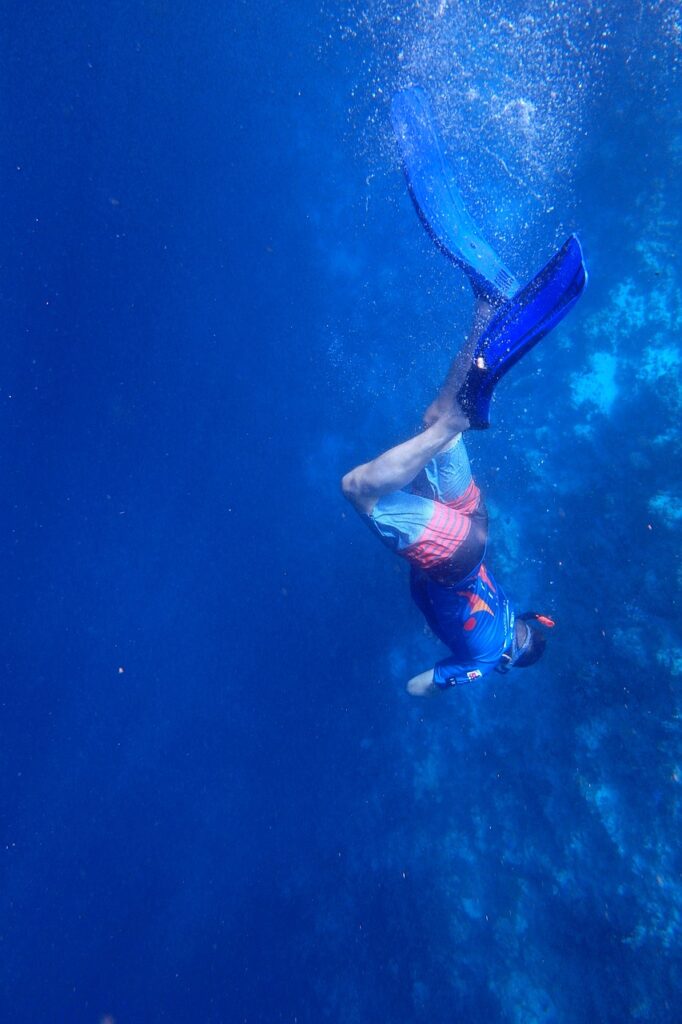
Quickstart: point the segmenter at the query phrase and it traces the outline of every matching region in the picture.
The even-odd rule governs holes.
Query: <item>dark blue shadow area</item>
[[[327,628],[306,531],[315,514],[301,494],[301,457],[327,396],[315,391],[312,327],[317,322],[315,272],[304,208],[307,129],[297,114],[300,79],[310,79],[315,39],[299,45],[306,12],[229,10],[160,4],[112,4],[101,10],[74,3],[51,13],[26,5],[5,10],[5,66],[3,298],[6,324],[3,376],[6,571],[3,775],[5,782],[5,997],[16,1022],[45,1016],[86,1021],[111,1011],[117,1019],[228,1020],[242,1003],[275,1020],[258,968],[267,947],[275,1003],[295,966],[286,952],[287,920],[305,911],[290,907],[279,914],[293,864],[310,873],[323,779],[338,740],[331,721],[342,699],[329,690],[319,638]]]

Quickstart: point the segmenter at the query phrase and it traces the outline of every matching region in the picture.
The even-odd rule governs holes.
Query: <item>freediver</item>
[[[451,655],[408,681],[407,690],[413,696],[426,696],[480,678],[491,672],[531,666],[542,656],[546,643],[545,628],[555,625],[549,617],[533,612],[517,613],[485,564],[489,520],[481,494],[473,479],[463,437],[465,430],[488,428],[490,403],[494,388],[509,369],[562,320],[580,296],[588,279],[578,238],[572,236],[528,285],[522,288],[489,245],[482,238],[464,206],[442,147],[426,93],[413,87],[394,96],[391,119],[401,152],[408,189],[420,219],[439,249],[467,274],[476,299],[472,329],[453,361],[439,393],[425,413],[423,432],[345,474],[341,490],[373,531],[389,548],[409,562],[411,595],[434,633],[451,650]]]

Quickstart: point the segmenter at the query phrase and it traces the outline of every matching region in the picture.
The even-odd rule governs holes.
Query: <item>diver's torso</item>
[[[413,570],[411,577],[412,596],[435,634],[463,662],[484,662],[499,659],[512,642],[513,612],[504,592],[482,561],[471,574],[457,583],[446,585],[437,582],[418,570]]]

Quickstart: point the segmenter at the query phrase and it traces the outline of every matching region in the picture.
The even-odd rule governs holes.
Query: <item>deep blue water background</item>
[[[526,277],[549,253],[556,235],[578,228],[590,259],[591,288],[563,331],[508,383],[495,409],[496,429],[470,443],[475,468],[493,509],[492,567],[516,599],[554,613],[560,624],[547,657],[534,672],[418,706],[404,694],[404,680],[440,656],[408,601],[404,566],[395,564],[345,508],[336,488],[340,472],[414,430],[467,320],[467,289],[422,238],[387,139],[385,82],[392,82],[393,39],[374,7],[373,33],[348,33],[345,7],[124,2],[4,5],[2,16],[2,349],[0,380],[5,556],[2,724],[2,1020],[91,1022],[456,1021],[568,1022],[682,1019],[680,825],[682,644],[677,598],[682,497],[678,438],[682,302],[677,250],[682,142],[676,25],[668,18],[615,19],[608,61],[584,45],[587,103],[561,127],[575,145],[568,170],[543,178],[544,204],[524,213],[527,195],[492,183],[486,229],[504,209],[518,273]],[[442,114],[459,100],[442,79],[438,85]],[[485,209],[485,182],[470,182],[472,201]],[[521,25],[533,4],[506,12]]]

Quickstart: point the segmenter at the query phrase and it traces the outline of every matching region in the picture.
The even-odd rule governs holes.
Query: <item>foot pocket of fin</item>
[[[472,366],[458,394],[459,403],[474,429],[486,429],[490,424],[490,404],[495,386],[510,369],[564,318],[582,294],[588,279],[580,243],[573,234],[538,274],[491,318],[478,341],[474,354]]]

